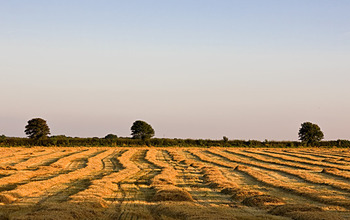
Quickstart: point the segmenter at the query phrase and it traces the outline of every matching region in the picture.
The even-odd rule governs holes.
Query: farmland
[[[249,148],[140,148],[78,147],[71,148],[45,147],[14,148],[0,148],[0,219],[155,219],[285,219],[350,219],[350,151],[343,149],[328,149],[298,148],[294,149],[264,148],[259,149]]]

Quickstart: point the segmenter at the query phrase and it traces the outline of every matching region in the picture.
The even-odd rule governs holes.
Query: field
[[[0,148],[0,219],[123,219],[127,220],[148,219],[166,220],[177,219],[303,219],[307,220],[326,219],[350,219],[350,151],[342,149],[314,149],[310,148],[288,149],[218,148],[75,148],[36,147],[28,148],[17,148]]]

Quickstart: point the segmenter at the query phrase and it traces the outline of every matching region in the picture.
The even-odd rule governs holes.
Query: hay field
[[[52,148],[34,147],[32,148],[0,148],[0,219],[119,219],[123,220],[152,219],[160,220],[183,219],[301,219],[350,219],[350,151],[342,149],[313,149],[309,148],[295,149],[208,148]]]

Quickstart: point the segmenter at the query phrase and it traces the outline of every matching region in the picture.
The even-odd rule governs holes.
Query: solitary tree
[[[40,118],[35,118],[28,121],[28,125],[25,126],[25,132],[28,137],[34,139],[38,139],[46,137],[50,134],[50,130],[45,120],[44,120]]]
[[[301,124],[301,127],[298,134],[299,136],[299,140],[300,140],[308,145],[310,145],[314,144],[318,142],[324,138],[324,135],[319,126],[310,122],[305,122]]]
[[[147,123],[143,121],[139,120],[138,120],[134,122],[131,128],[132,133],[130,134],[136,139],[147,139],[153,137],[155,133],[154,129]]]

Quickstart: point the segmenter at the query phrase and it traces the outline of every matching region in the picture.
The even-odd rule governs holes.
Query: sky
[[[260,140],[297,140],[301,123],[308,121],[319,125],[327,140],[350,139],[350,0],[263,0],[167,0],[133,0],[129,1],[109,0],[98,1],[86,0],[34,0],[30,1],[10,0],[0,0],[0,135],[24,137],[24,128],[28,120],[39,117],[46,120],[53,135],[64,135],[76,137],[103,137],[110,133],[125,137],[130,135],[130,128],[135,120],[144,120],[154,128],[157,137],[219,139],[226,135],[229,139]]]

